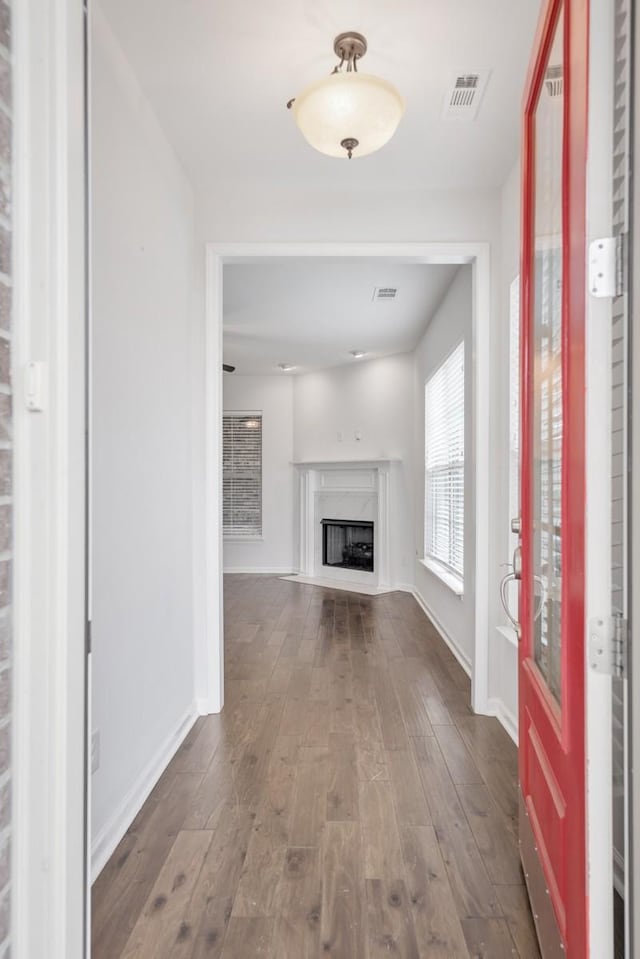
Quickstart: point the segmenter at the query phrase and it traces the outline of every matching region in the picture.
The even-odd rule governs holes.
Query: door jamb
[[[588,666],[588,629],[591,618],[609,614],[611,607],[611,480],[609,467],[611,446],[610,419],[611,385],[611,302],[608,298],[598,299],[587,293],[585,315],[586,328],[585,505],[585,622],[586,788],[588,931],[590,956],[606,958],[613,955],[613,843],[611,735],[612,724],[611,677],[595,674]],[[612,151],[613,131],[614,3],[603,3],[590,6],[589,83],[586,224],[586,244],[599,237],[612,235],[613,188]]]
[[[85,188],[85,41],[83,4],[77,0],[21,0],[12,6],[14,50],[14,284],[12,381],[14,389],[14,519],[13,666],[14,672],[12,770],[12,953],[28,959],[80,959],[85,953],[87,887],[85,827],[86,797],[85,554]],[[32,360],[44,363],[43,412],[29,412],[23,399],[25,365]]]
[[[473,264],[473,314],[472,331],[473,379],[473,452],[475,456],[476,530],[475,553],[475,632],[472,662],[472,704],[476,713],[491,713],[488,700],[489,636],[489,590],[490,548],[489,525],[490,485],[489,427],[491,300],[490,254],[488,243],[461,242],[457,243],[301,243],[254,243],[206,244],[205,392],[205,581],[209,587],[205,591],[202,635],[196,638],[198,659],[204,668],[205,686],[199,705],[201,713],[218,713],[224,705],[224,653],[222,599],[222,524],[221,469],[222,457],[220,421],[223,407],[222,380],[222,289],[224,264],[289,257],[375,257],[427,264]]]
[[[629,523],[630,566],[629,585],[630,610],[629,625],[629,696],[630,708],[629,791],[628,808],[630,812],[628,876],[630,899],[628,906],[630,943],[629,955],[637,959],[640,955],[640,654],[634,652],[640,635],[640,598],[637,590],[632,588],[633,580],[637,581],[640,568],[640,416],[631,414],[630,445],[631,469]],[[637,279],[640,268],[640,108],[640,15],[636,4],[632,2],[631,7],[631,137],[632,161],[630,219],[630,265],[628,272],[630,283],[630,371],[631,393],[629,400],[630,408],[637,410],[640,402],[640,338],[637,327],[640,316],[640,284]]]

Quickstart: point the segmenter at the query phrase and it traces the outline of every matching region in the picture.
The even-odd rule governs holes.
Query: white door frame
[[[631,591],[630,628],[630,641],[632,649],[630,683],[631,766],[633,770],[629,779],[630,794],[629,798],[631,843],[628,871],[631,877],[630,899],[627,910],[631,918],[631,956],[640,959],[640,653],[636,652],[640,633],[640,595],[637,589]],[[635,184],[631,214],[631,249],[632,261],[628,269],[632,280],[630,311],[631,323],[637,330],[640,319],[640,206],[640,16],[635,13],[632,55],[633,96],[632,119],[634,166],[632,176]],[[631,448],[632,452],[631,507],[631,527],[629,531],[631,575],[637,584],[640,567],[640,416],[634,415],[632,419]],[[631,378],[631,401],[636,411],[640,402],[640,335],[636,331],[632,337]]]
[[[24,959],[80,959],[86,951],[85,739],[85,353],[85,118],[84,13],[82,0],[21,0],[12,4],[14,83],[14,286],[12,380],[14,388],[14,687],[12,779],[12,954]],[[24,401],[25,367],[31,360],[43,363],[43,412],[29,412]]]
[[[611,299],[595,298],[587,292],[585,316],[586,330],[586,406],[585,429],[586,455],[585,595],[586,749],[587,876],[589,904],[589,955],[595,959],[610,959],[613,955],[614,932],[613,915],[612,722],[611,678],[594,672],[588,667],[589,623],[593,618],[610,616],[611,606]],[[596,238],[611,236],[613,228],[613,198],[614,2],[607,0],[590,6],[589,95],[587,177],[587,244]]]
[[[472,430],[475,459],[476,529],[475,559],[475,635],[472,675],[472,704],[477,713],[488,713],[489,617],[489,523],[490,483],[489,428],[491,301],[490,255],[488,243],[461,242],[455,243],[250,243],[206,244],[205,426],[205,581],[207,585],[204,615],[205,629],[198,641],[198,658],[204,667],[206,678],[205,698],[200,701],[201,712],[220,712],[224,702],[224,669],[222,559],[222,454],[220,426],[223,408],[222,373],[223,265],[290,257],[376,257],[423,264],[471,264],[473,269],[473,313],[472,334],[474,421]]]

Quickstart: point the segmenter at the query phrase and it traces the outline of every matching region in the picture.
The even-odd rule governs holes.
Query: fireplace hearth
[[[354,520],[324,519],[321,521],[323,532],[322,543],[323,547],[322,554],[324,566],[370,572],[374,572],[374,521]]]

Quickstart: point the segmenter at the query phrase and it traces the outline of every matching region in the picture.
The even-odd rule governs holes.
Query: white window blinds
[[[223,413],[223,535],[229,537],[262,536],[262,415],[246,413]]]
[[[462,579],[464,563],[464,433],[465,429],[464,404],[464,342],[461,342],[432,375],[425,385],[425,556],[436,560]]]

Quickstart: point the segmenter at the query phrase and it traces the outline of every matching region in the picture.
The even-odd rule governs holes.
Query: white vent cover
[[[443,109],[443,116],[447,118],[454,118],[472,120],[476,118],[489,76],[488,72],[483,74],[478,72],[461,72],[453,75],[445,97]]]
[[[381,301],[392,300],[396,298],[398,290],[392,287],[375,287],[373,294],[373,301]]]

